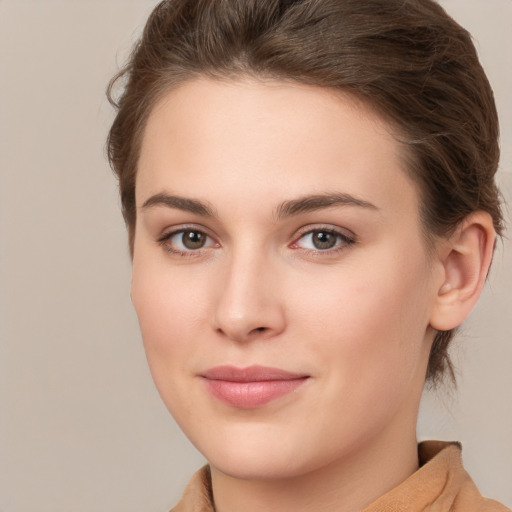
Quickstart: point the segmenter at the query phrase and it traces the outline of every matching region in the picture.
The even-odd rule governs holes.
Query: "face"
[[[204,79],[190,82],[164,97],[150,115],[143,139],[136,186],[137,216],[133,266],[132,300],[137,311],[150,369],[163,401],[192,442],[218,471],[243,478],[277,478],[303,474],[347,460],[385,443],[397,442],[413,434],[432,336],[429,321],[435,289],[434,266],[430,264],[420,225],[418,192],[402,168],[400,148],[383,121],[350,96],[318,88],[282,82],[215,82]]]

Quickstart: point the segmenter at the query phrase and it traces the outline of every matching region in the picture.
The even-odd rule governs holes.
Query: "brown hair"
[[[431,0],[166,0],[154,9],[126,66],[111,82],[108,89],[109,99],[118,111],[108,137],[108,157],[119,181],[123,215],[128,226],[130,250],[133,246],[136,218],[135,183],[140,146],[145,124],[153,106],[163,94],[187,80],[201,75],[220,79],[247,76],[293,80],[301,83],[344,90],[361,97],[395,127],[400,141],[406,145],[408,170],[420,188],[422,204],[421,215],[427,238],[449,235],[470,212],[484,210],[491,214],[497,234],[502,232],[502,217],[498,192],[494,179],[499,157],[497,114],[491,89],[468,32],[451,19],[438,4]],[[430,356],[427,379],[434,383],[445,373],[455,377],[447,350],[454,331],[437,332]],[[118,100],[113,99],[113,88],[121,78],[125,86]]]

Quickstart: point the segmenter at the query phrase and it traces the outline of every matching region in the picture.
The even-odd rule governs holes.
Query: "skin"
[[[416,418],[435,326],[445,328],[467,313],[459,310],[455,289],[465,282],[459,259],[452,258],[454,245],[440,245],[429,254],[420,225],[418,190],[402,168],[401,148],[384,121],[351,96],[309,86],[276,81],[217,82],[198,78],[167,94],[151,112],[143,138],[136,185],[137,217],[133,265],[132,299],[138,315],[150,369],[162,399],[188,437],[210,462],[216,509],[220,512],[236,511],[243,502],[244,512],[283,510],[358,511],[417,470]],[[208,391],[201,374],[218,365],[245,367],[258,364],[309,376],[298,389],[260,407],[245,409],[222,403]],[[183,244],[182,229],[203,233],[204,246],[191,249]],[[322,229],[335,244],[329,249],[315,247],[312,233],[318,237]],[[319,204],[326,195],[337,196],[333,205]],[[316,195],[316,208],[301,199]],[[446,283],[453,276],[456,287]]]

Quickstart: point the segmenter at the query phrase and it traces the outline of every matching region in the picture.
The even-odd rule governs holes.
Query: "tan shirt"
[[[508,508],[491,499],[483,498],[462,465],[460,444],[435,441],[421,442],[418,448],[421,468],[398,486],[379,498],[361,512],[510,512]],[[194,475],[188,484],[181,500],[170,512],[214,512],[209,467],[205,466]]]

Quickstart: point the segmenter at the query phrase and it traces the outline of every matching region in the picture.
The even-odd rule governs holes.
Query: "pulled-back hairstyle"
[[[498,235],[503,230],[498,189],[494,182],[499,156],[497,115],[492,92],[469,35],[432,0],[165,0],[154,9],[126,66],[110,83],[107,96],[118,111],[109,134],[107,146],[110,163],[119,180],[123,215],[129,231],[129,244],[132,252],[136,221],[135,184],[141,141],[146,123],[153,106],[166,93],[184,82],[200,76],[216,79],[234,79],[245,76],[266,79],[281,79],[349,92],[364,101],[390,123],[399,141],[405,147],[407,170],[420,191],[422,221],[427,240],[450,235],[467,215],[478,210],[490,212]],[[443,331],[436,334],[429,360],[427,379],[434,383],[444,374],[454,375],[447,350],[454,331]],[[112,91],[121,78],[122,91],[115,100]]]

